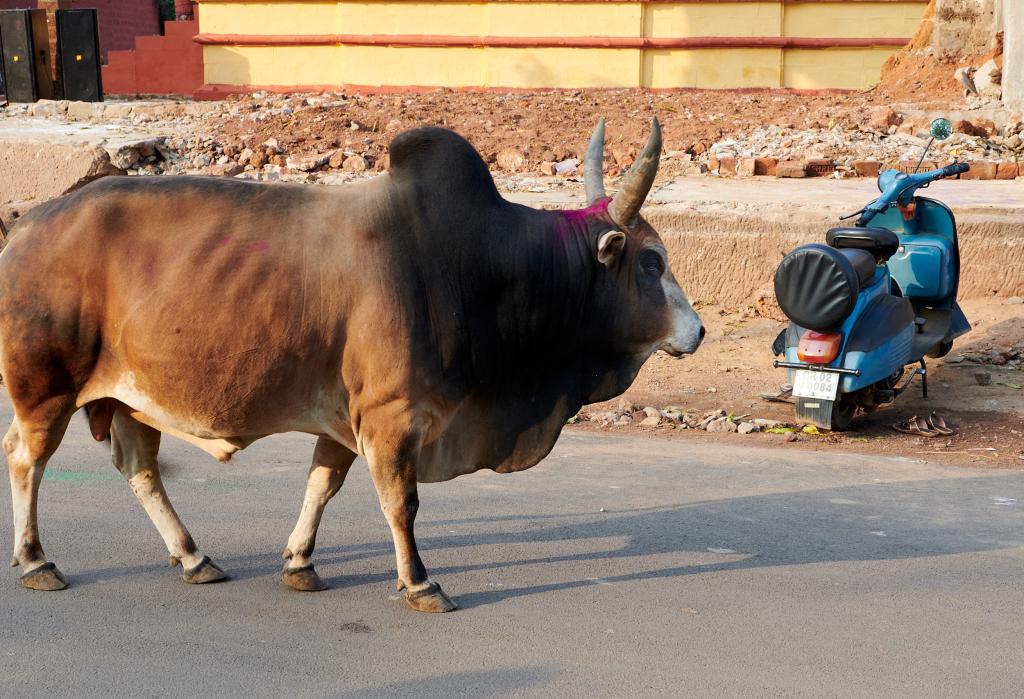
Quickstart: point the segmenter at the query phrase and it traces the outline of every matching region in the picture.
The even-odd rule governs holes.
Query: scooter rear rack
[[[860,377],[862,371],[858,370],[838,367],[829,367],[815,364],[774,360],[773,363],[773,368],[802,369],[827,373],[835,373]]]

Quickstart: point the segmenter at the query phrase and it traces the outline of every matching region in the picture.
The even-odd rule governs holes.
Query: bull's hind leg
[[[111,431],[113,463],[126,479],[163,539],[169,551],[171,566],[182,564],[184,570],[182,577],[185,582],[197,584],[215,582],[225,579],[228,575],[207,557],[199,553],[191,536],[180,520],[164,489],[157,460],[160,441],[160,432],[133,419],[120,409],[114,415]]]
[[[371,445],[367,452],[370,472],[379,497],[381,507],[391,530],[395,547],[399,590],[405,590],[407,604],[417,611],[432,612],[447,612],[458,608],[442,590],[439,584],[429,579],[424,565],[418,553],[414,535],[414,522],[419,506],[416,475],[416,462],[420,447],[420,438],[411,430],[403,436],[383,435],[369,440]]]
[[[340,444],[326,437],[320,437],[317,443],[308,477],[305,495],[299,517],[283,555],[285,562],[282,578],[284,584],[294,589],[302,591],[319,591],[327,588],[316,572],[310,560],[315,544],[317,532],[325,506],[342,486],[356,454]]]
[[[62,439],[75,408],[72,397],[62,396],[49,399],[30,409],[15,405],[16,417],[3,440],[3,447],[7,457],[11,486],[15,537],[12,565],[23,567],[22,583],[28,588],[48,591],[59,590],[67,587],[67,581],[53,563],[47,562],[40,541],[37,519],[38,494],[46,464]]]

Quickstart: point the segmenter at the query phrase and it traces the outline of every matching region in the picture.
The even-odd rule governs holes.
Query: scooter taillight
[[[842,337],[841,333],[824,333],[812,331],[807,331],[802,336],[798,345],[798,358],[803,362],[815,364],[826,364],[834,360],[839,353]]]

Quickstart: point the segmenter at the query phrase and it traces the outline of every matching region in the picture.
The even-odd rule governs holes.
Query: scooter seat
[[[833,248],[842,249],[858,249],[868,251],[879,262],[886,261],[896,253],[900,245],[899,237],[889,229],[877,227],[837,227],[829,230],[826,235],[826,243]]]
[[[836,249],[820,244],[808,244],[798,248],[785,257],[776,271],[774,282],[776,298],[783,312],[796,324],[809,330],[826,331],[836,328],[843,322],[854,308],[860,289],[868,285],[875,274],[876,262],[870,252],[858,249]]]
[[[874,275],[877,265],[875,258],[867,251],[859,249],[840,249],[839,253],[849,261],[857,275],[859,288],[862,288],[870,282]]]

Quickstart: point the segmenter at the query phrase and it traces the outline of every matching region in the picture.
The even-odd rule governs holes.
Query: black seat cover
[[[777,301],[785,314],[796,324],[810,330],[827,331],[837,328],[854,308],[860,288],[869,283],[876,269],[875,260],[869,252],[855,249],[839,250],[820,244],[810,244],[799,247],[784,258],[776,271],[774,283]]]
[[[889,229],[874,227],[837,227],[829,230],[826,235],[826,241],[829,246],[840,249],[856,249],[867,250],[879,261],[886,261],[898,250],[900,243],[898,236]]]
[[[842,249],[838,252],[845,257],[850,262],[857,274],[858,278],[858,287],[862,288],[868,284],[873,277],[877,266],[876,260],[871,253],[865,250],[857,249]]]

